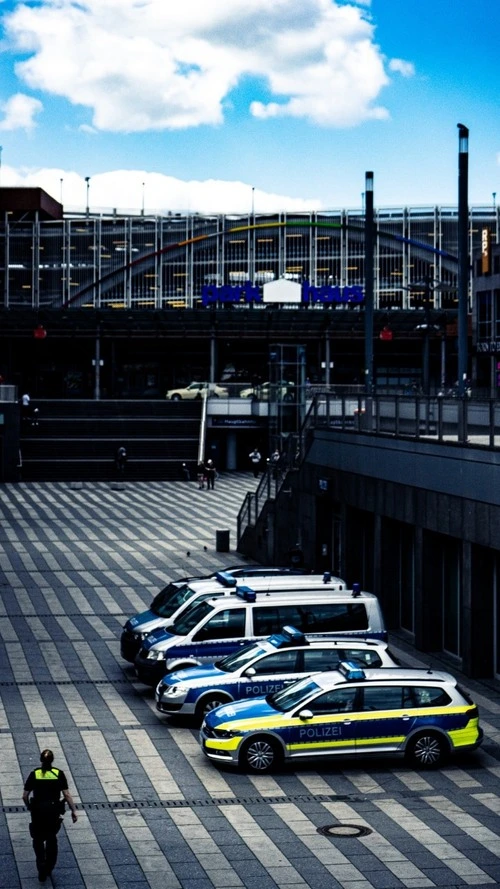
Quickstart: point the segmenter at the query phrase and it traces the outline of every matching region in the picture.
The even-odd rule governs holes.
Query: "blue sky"
[[[0,105],[1,185],[41,185],[70,209],[84,208],[88,193],[91,210],[115,208],[122,211],[235,212],[293,210],[360,208],[366,170],[374,170],[376,207],[457,204],[458,121],[470,128],[469,203],[489,206],[500,189],[500,67],[498,63],[499,0],[379,0],[358,3],[324,0],[189,0],[177,5],[170,0],[49,0],[0,0],[1,45],[0,66]]]

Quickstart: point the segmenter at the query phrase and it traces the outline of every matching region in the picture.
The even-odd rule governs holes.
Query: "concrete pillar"
[[[226,471],[233,471],[237,469],[237,447],[236,432],[229,432],[226,441]]]

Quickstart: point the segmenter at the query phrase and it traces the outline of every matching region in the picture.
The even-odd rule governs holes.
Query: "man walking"
[[[61,826],[65,801],[70,806],[73,824],[77,821],[76,807],[68,788],[67,780],[63,771],[53,767],[54,755],[51,750],[45,749],[40,756],[41,767],[32,771],[26,781],[23,794],[23,801],[31,813],[30,834],[32,838],[40,882],[44,882],[51,873],[56,863],[58,851],[57,834]]]
[[[251,462],[254,478],[258,478],[261,459],[261,454],[256,446],[249,454],[249,458]]]

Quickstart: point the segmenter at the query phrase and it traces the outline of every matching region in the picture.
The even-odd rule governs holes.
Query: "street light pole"
[[[374,215],[373,172],[366,172],[365,177],[365,332],[365,395],[373,395],[373,345],[374,315]]]
[[[468,231],[468,167],[469,129],[462,124],[458,124],[459,134],[458,181],[458,382],[458,397],[464,397],[466,393],[468,360],[468,306],[469,272]]]
[[[85,176],[86,188],[86,215],[88,218],[89,214],[89,188],[90,178],[88,175],[86,178]]]

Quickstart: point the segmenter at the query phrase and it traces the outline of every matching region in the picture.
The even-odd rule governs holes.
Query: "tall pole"
[[[366,172],[365,177],[365,371],[365,392],[367,396],[373,394],[373,355],[374,279],[374,215],[373,172]]]
[[[88,218],[89,214],[89,188],[90,178],[88,175],[86,178],[85,176],[86,188],[86,215]]]
[[[458,397],[464,397],[466,393],[467,383],[468,353],[468,306],[469,272],[468,231],[468,171],[469,129],[462,124],[458,124],[459,134],[458,181],[458,381]]]

